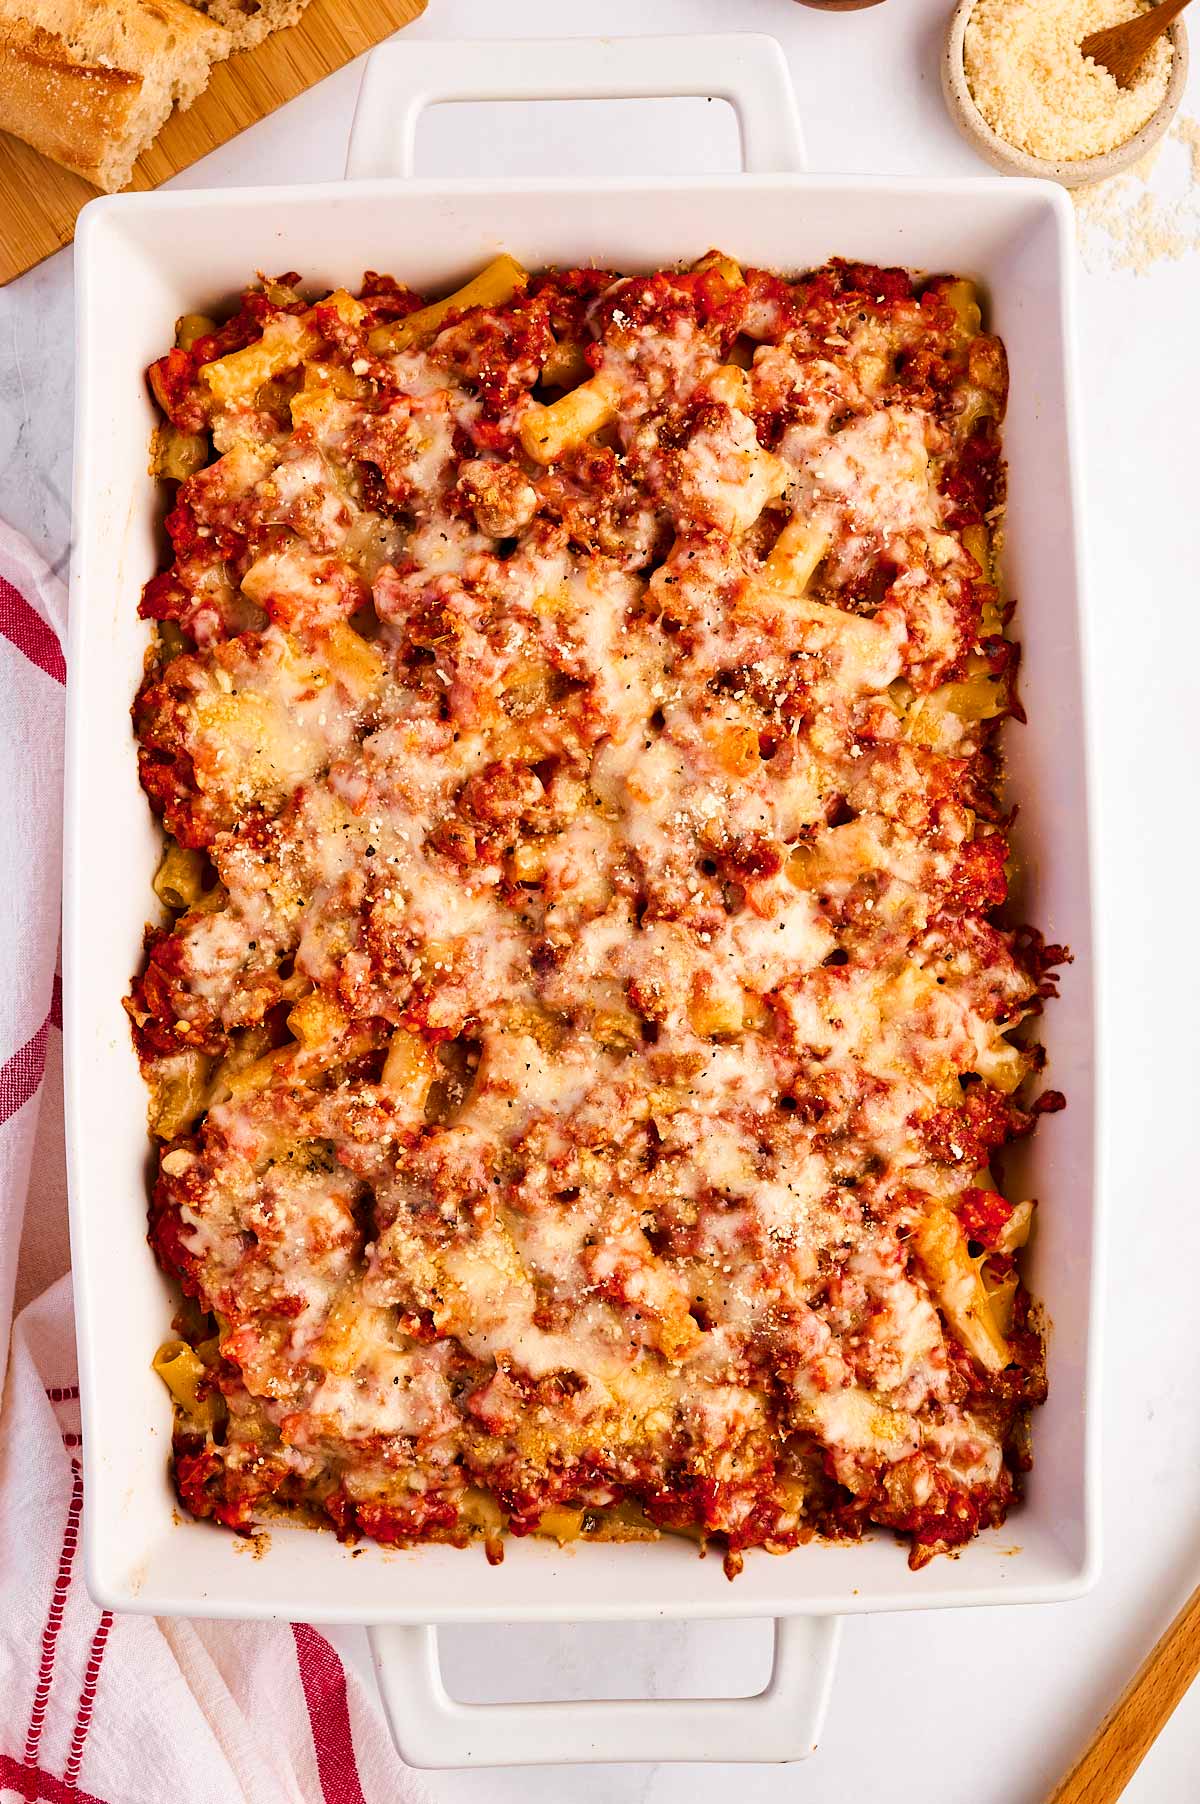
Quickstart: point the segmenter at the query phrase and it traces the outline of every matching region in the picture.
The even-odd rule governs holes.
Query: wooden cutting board
[[[313,0],[297,25],[215,67],[207,89],[186,112],[173,112],[156,141],[136,163],[130,189],[151,190],[415,19],[424,10],[425,0]],[[99,190],[7,134],[0,132],[0,286],[7,283],[71,241],[78,212]]]

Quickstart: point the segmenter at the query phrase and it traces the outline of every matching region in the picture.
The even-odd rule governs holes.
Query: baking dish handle
[[[700,96],[725,99],[734,107],[739,122],[744,169],[751,173],[803,172],[805,157],[789,72],[779,43],[763,34],[734,33],[670,37],[576,38],[558,40],[449,42],[398,40],[382,44],[369,56],[354,118],[346,168],[347,179],[413,175],[416,123],[425,107],[444,101],[650,98]]]
[[[462,1703],[448,1695],[441,1675],[436,1628],[387,1624],[369,1630],[372,1652],[382,1696],[397,1747],[407,1763],[420,1768],[633,1762],[791,1762],[813,1753],[820,1733],[832,1682],[840,1630],[839,1618],[794,1617],[776,1620],[773,1668],[766,1688],[754,1697],[515,1703],[480,1705]]]

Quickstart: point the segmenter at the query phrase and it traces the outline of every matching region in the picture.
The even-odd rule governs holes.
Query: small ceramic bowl
[[[996,133],[987,123],[971,95],[964,67],[964,36],[976,0],[960,0],[953,14],[942,62],[942,86],[949,112],[966,139],[993,165],[1007,172],[1053,180],[1070,189],[1104,181],[1136,163],[1166,132],[1180,104],[1186,84],[1188,65],[1187,35],[1181,19],[1167,29],[1173,52],[1172,66],[1166,93],[1158,108],[1137,133],[1104,154],[1092,158],[1056,161],[1027,154]]]

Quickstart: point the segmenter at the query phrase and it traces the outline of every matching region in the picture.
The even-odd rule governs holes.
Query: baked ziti
[[[171,558],[140,604],[157,629],[133,712],[143,785],[168,834],[156,890],[165,907],[128,1000],[158,1147],[150,1239],[186,1297],[157,1365],[175,1397],[174,1482],[187,1509],[243,1532],[279,1510],[390,1544],[481,1539],[496,1559],[505,1533],[638,1539],[669,1529],[719,1544],[732,1575],[744,1554],[885,1526],[907,1537],[914,1566],[1002,1521],[1027,1463],[1027,1412],[1045,1393],[1043,1343],[1017,1266],[1035,1205],[1002,1189],[1004,1147],[1063,1099],[1034,1089],[1042,1053],[1028,1030],[1066,953],[1005,916],[1009,849],[996,731],[1019,707],[993,562],[1003,505],[1004,353],[967,282],[839,261],[790,280],[711,252],[692,268],[631,277],[591,267],[528,274],[508,256],[432,305],[387,276],[310,301],[292,273],[252,288],[226,323],[190,316],[149,376],[161,412],[153,468],[172,485]]]

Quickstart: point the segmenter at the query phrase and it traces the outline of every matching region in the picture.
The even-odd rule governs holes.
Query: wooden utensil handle
[[[1115,1804],[1200,1668],[1200,1589],[1199,1585],[1143,1663],[1102,1723],[1086,1750],[1047,1800],[1047,1804]]]

